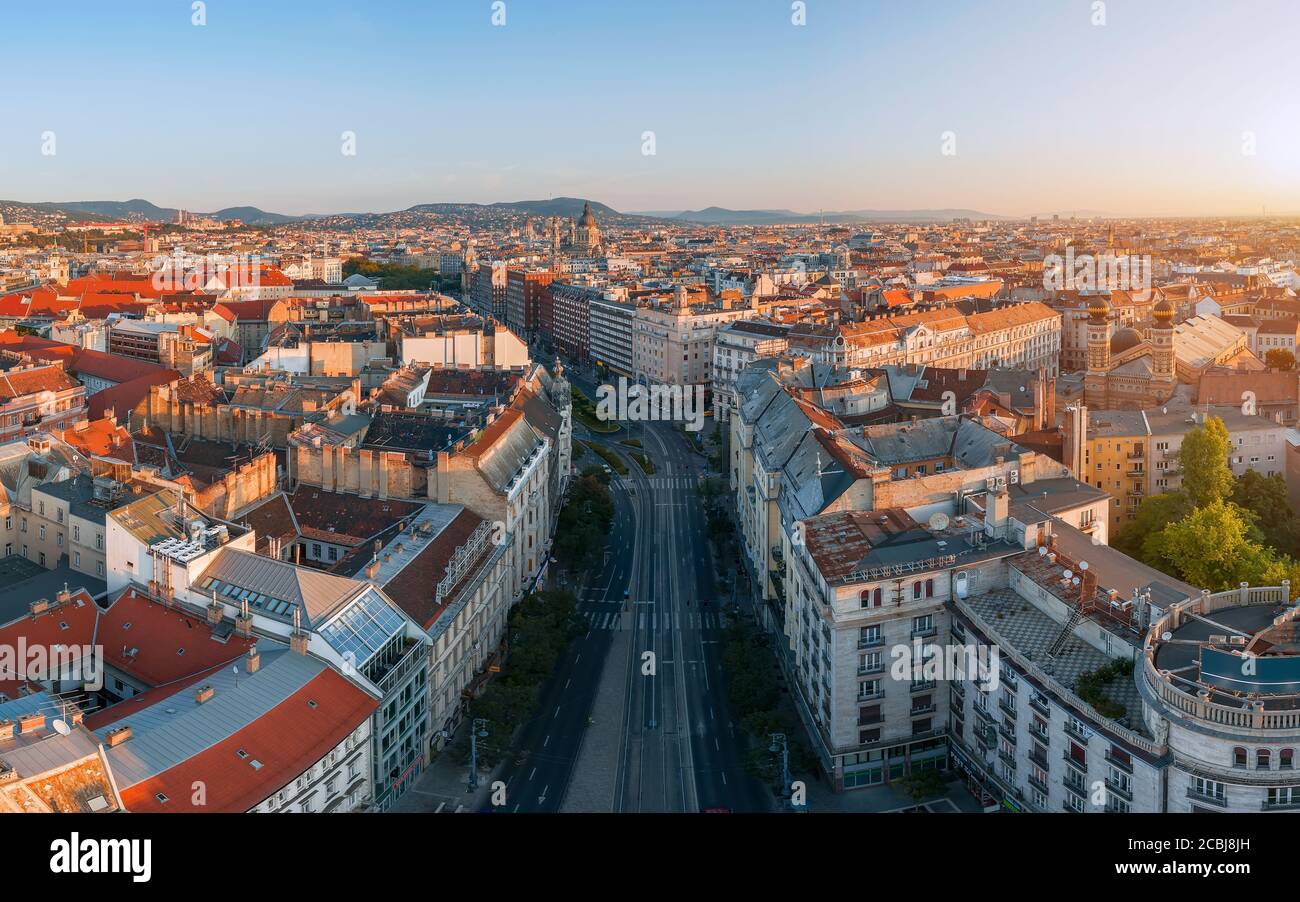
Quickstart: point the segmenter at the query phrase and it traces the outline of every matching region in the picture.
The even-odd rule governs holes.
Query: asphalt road
[[[624,700],[614,795],[603,810],[627,812],[691,812],[717,808],[745,811],[775,811],[772,793],[744,772],[745,739],[726,702],[720,656],[722,619],[704,513],[698,497],[698,484],[707,464],[668,423],[639,423],[611,436],[592,435],[575,423],[575,438],[594,440],[624,455],[628,449],[617,442],[632,435],[642,440],[644,452],[656,463],[657,472],[649,477],[628,457],[628,475],[612,480],[615,518],[605,563],[590,581],[579,606],[591,629],[575,641],[544,690],[539,713],[522,731],[522,753],[505,765],[498,778],[507,782],[507,812],[558,811],[573,775],[598,688],[616,680]],[[618,631],[630,634],[618,656],[608,654]],[[575,372],[568,377],[594,398],[594,384]]]

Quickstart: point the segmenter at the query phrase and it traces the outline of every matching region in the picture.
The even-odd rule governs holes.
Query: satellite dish
[[[1085,561],[1081,561],[1079,565],[1081,571],[1085,571],[1089,568],[1089,564]]]
[[[1048,551],[1046,546],[1039,546],[1038,550],[1039,556],[1046,556]]]
[[[1168,631],[1164,631],[1161,636],[1162,641],[1170,641],[1172,638],[1172,633]]]
[[[1067,568],[1063,573],[1063,577],[1068,580],[1073,577],[1073,572]]]
[[[941,512],[936,512],[931,517],[929,521],[930,528],[936,531],[941,531],[947,528],[949,524],[949,517],[945,514]]]
[[[1076,586],[1080,584],[1080,580],[1078,577],[1074,577],[1071,581],[1072,584]]]
[[[67,723],[61,719],[56,719],[52,722],[52,726],[56,733],[65,736],[69,735],[71,731]]]
[[[232,667],[232,673],[236,675],[237,676],[239,672],[239,669],[237,665],[233,666]]]

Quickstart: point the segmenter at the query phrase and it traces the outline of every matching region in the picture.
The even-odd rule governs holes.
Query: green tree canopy
[[[1300,551],[1300,522],[1290,504],[1285,478],[1279,474],[1265,476],[1253,470],[1248,470],[1235,481],[1231,501],[1251,513],[1257,527],[1258,539],[1281,553],[1293,555]]]
[[[1226,427],[1221,418],[1210,416],[1202,426],[1195,427],[1186,433],[1178,455],[1182,471],[1182,488],[1197,508],[1229,498],[1232,492],[1234,480],[1228,462],[1231,445]]]
[[[1236,587],[1242,580],[1254,585],[1276,585],[1296,571],[1297,563],[1251,540],[1250,514],[1230,502],[1214,501],[1193,511],[1189,515],[1149,538],[1147,545],[1158,561],[1159,568],[1197,587],[1218,591]]]
[[[1293,353],[1283,348],[1275,348],[1268,351],[1265,356],[1265,362],[1268,367],[1285,371],[1290,371],[1296,366],[1296,359]]]
[[[1157,565],[1144,546],[1147,541],[1171,524],[1180,520],[1193,510],[1192,502],[1183,491],[1173,491],[1145,497],[1135,513],[1135,519],[1120,530],[1112,539],[1110,544],[1130,557],[1141,560],[1153,566]]]

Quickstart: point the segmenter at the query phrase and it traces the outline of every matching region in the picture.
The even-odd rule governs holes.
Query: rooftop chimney
[[[18,732],[25,734],[33,732],[44,728],[46,720],[45,714],[40,713],[23,715],[18,722]]]
[[[132,735],[132,731],[129,725],[126,724],[109,730],[105,735],[104,743],[110,748],[116,747],[130,739]]]
[[[198,688],[195,692],[195,702],[200,705],[210,700],[215,695],[215,690],[209,683]]]

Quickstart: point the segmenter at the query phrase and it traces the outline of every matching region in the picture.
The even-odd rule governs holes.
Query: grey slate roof
[[[241,668],[238,676],[225,666],[200,683],[214,687],[214,697],[201,704],[195,702],[195,693],[186,688],[142,710],[126,714],[120,721],[102,726],[96,733],[101,738],[115,726],[130,724],[133,737],[120,745],[105,750],[120,788],[125,789],[179,764],[239,731],[279,705],[318,675],[327,665],[314,657],[297,654],[279,645],[260,649],[261,665],[257,673],[249,675]]]

